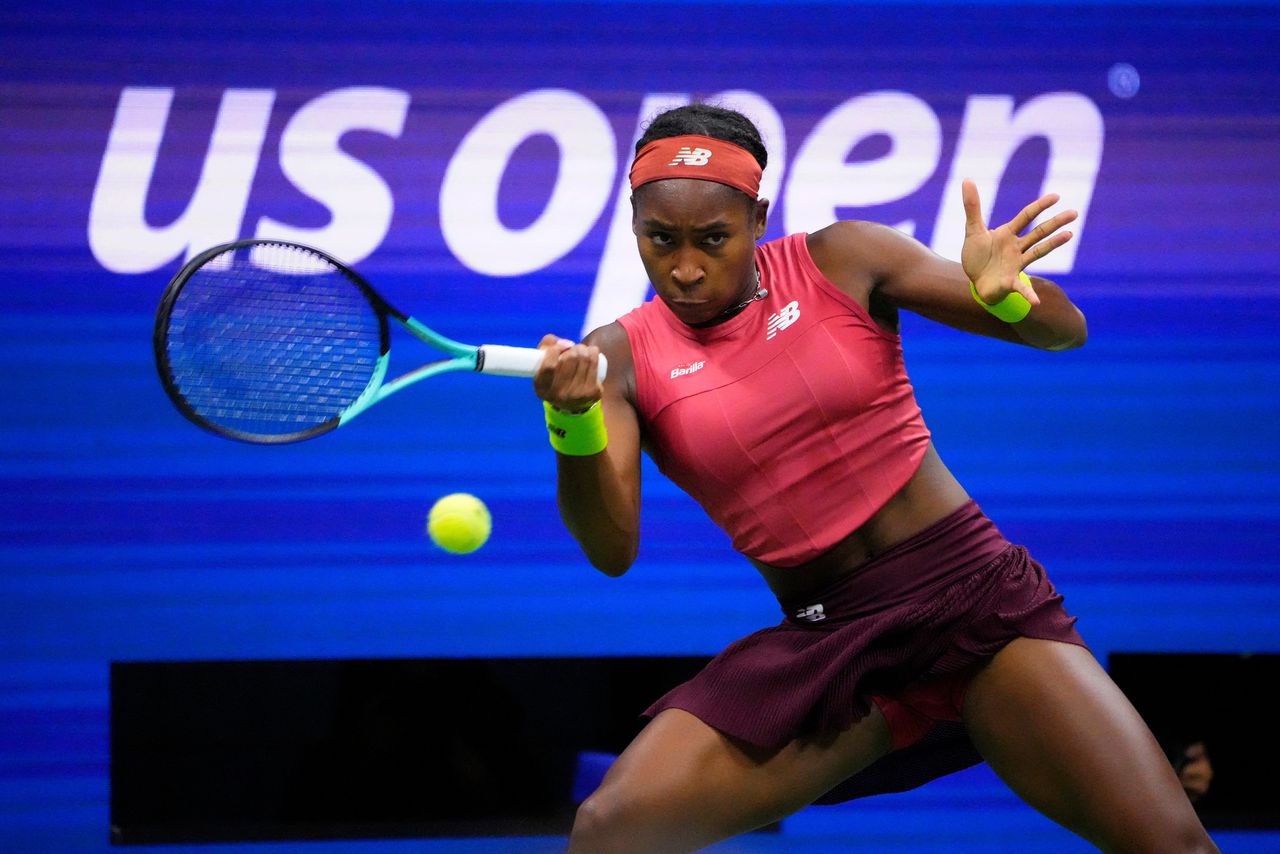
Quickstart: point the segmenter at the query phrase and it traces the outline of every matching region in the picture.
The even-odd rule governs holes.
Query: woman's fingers
[[[1019,249],[1025,252],[1031,247],[1078,218],[1077,211],[1069,210],[1060,213],[1038,225],[1025,235],[1019,237]]]
[[[1070,241],[1074,235],[1070,231],[1058,233],[1033,245],[1021,254],[1022,268],[1044,257],[1054,250]]]
[[[534,379],[535,392],[543,399],[557,407],[572,410],[584,408],[600,398],[600,385],[597,375],[599,349],[593,345],[577,344],[548,334],[539,344],[539,348],[545,350],[542,366]]]
[[[1058,201],[1060,196],[1054,192],[1043,196],[1026,206],[1010,221],[1009,226],[1015,234],[1019,234],[1023,231],[1042,213]]]

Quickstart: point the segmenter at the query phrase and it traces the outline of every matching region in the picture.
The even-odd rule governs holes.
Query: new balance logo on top
[[[690,374],[702,369],[706,363],[705,361],[698,361],[692,363],[674,368],[670,374],[670,378],[673,379]]]
[[[768,318],[766,340],[772,339],[780,331],[784,330],[798,320],[800,313],[797,301],[792,301],[786,305],[778,312]]]
[[[823,604],[814,604],[816,605],[807,606],[799,609],[796,614],[796,619],[812,622],[818,622],[826,619]]]
[[[706,166],[712,155],[712,151],[701,147],[695,148],[685,147],[681,147],[668,166],[673,166],[682,164],[690,166]]]

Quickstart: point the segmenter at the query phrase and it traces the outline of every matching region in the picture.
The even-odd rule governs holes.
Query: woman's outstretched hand
[[[1013,291],[1020,293],[1034,306],[1041,303],[1035,291],[1019,278],[1019,273],[1029,264],[1068,242],[1073,234],[1059,229],[1078,218],[1075,210],[1064,211],[1038,225],[1026,234],[1021,234],[1039,215],[1058,202],[1058,194],[1048,194],[1023,208],[1009,223],[988,230],[983,217],[977,188],[973,180],[965,180],[962,185],[963,202],[966,215],[966,235],[961,254],[961,265],[983,302],[993,306]]]

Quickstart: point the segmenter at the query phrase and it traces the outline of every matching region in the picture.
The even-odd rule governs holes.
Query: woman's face
[[[684,323],[695,325],[713,320],[751,295],[755,282],[754,254],[756,241],[764,235],[768,201],[751,202],[743,193],[718,183],[691,179],[665,179],[639,187],[633,196],[633,231],[637,238],[640,257],[658,295]]]

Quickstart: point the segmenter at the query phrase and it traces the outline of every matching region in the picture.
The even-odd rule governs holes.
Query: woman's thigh
[[[986,761],[1011,788],[1035,808],[1108,852],[1216,852],[1177,780],[1175,773],[1143,720],[1086,648],[1054,641],[1019,638],[1000,651],[971,681],[964,703],[964,721],[975,746]]]
[[[889,751],[890,735],[880,711],[873,706],[869,714],[846,730],[823,741],[798,740],[774,752],[761,752],[732,740],[684,710],[668,709],[657,715],[613,765],[597,791],[581,806],[570,842],[570,852],[666,852],[691,851],[775,821],[798,810]]]

